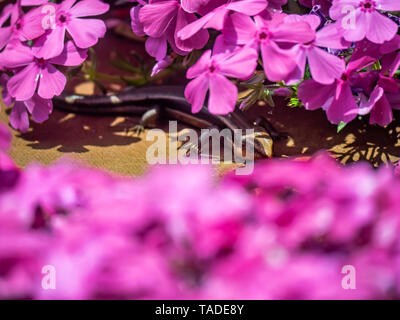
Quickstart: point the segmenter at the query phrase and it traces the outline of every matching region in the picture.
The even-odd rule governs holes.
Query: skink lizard
[[[272,136],[274,133],[268,122],[260,118],[255,122],[251,122],[248,118],[241,110],[237,109],[233,112],[227,115],[215,115],[210,113],[205,106],[198,114],[192,114],[190,105],[184,97],[184,88],[180,86],[155,86],[153,87],[128,88],[118,94],[85,96],[83,95],[63,94],[53,99],[54,105],[58,109],[69,112],[94,115],[120,115],[130,116],[135,115],[142,116],[140,123],[136,128],[138,132],[142,128],[151,128],[155,126],[157,121],[160,117],[166,117],[180,121],[198,129],[218,128],[219,129],[227,128],[231,130],[240,129],[254,129],[255,133],[253,137],[244,137],[244,139],[251,138],[254,143],[254,148],[259,158],[272,157]]]

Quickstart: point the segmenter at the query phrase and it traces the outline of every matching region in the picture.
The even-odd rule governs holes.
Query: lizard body
[[[198,129],[218,128],[220,129],[227,128],[231,130],[240,129],[255,129],[256,133],[253,138],[255,142],[254,147],[257,153],[262,157],[272,157],[272,139],[267,124],[261,120],[253,124],[241,110],[236,109],[231,114],[225,115],[215,115],[210,113],[205,107],[196,114],[191,114],[191,107],[184,95],[184,88],[180,86],[157,86],[155,87],[128,88],[118,94],[86,96],[82,95],[64,94],[58,96],[53,99],[55,107],[61,110],[69,112],[94,115],[101,115],[130,116],[134,115],[141,116],[140,126],[147,128],[154,126],[159,117],[166,117],[183,122]]]

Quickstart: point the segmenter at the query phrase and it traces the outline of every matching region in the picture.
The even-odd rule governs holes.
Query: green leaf
[[[267,90],[264,90],[264,100],[269,106],[274,107],[275,107],[275,104],[272,96],[269,90],[265,89]]]
[[[296,97],[292,97],[291,99],[290,97],[290,102],[288,104],[289,107],[293,108],[300,107],[301,105],[301,104],[300,100]]]
[[[115,60],[111,60],[111,64],[115,67],[122,71],[125,71],[134,74],[139,74],[141,73],[141,69],[134,67],[132,64],[125,60],[119,59],[113,59]]]
[[[337,133],[338,133],[344,129],[346,127],[347,123],[346,123],[342,121],[343,122],[340,122],[337,128]]]

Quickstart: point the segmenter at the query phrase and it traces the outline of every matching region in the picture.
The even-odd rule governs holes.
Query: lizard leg
[[[141,135],[139,134],[143,133],[146,128],[152,128],[156,127],[160,115],[160,111],[159,107],[154,107],[143,114],[140,121],[138,125],[134,126],[132,130],[136,135]]]

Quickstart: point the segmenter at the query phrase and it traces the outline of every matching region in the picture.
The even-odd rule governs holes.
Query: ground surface
[[[145,155],[147,147],[153,142],[146,142],[143,134],[139,137],[126,133],[125,129],[131,127],[138,119],[132,119],[109,117],[90,117],[63,113],[59,111],[55,111],[47,122],[40,124],[33,124],[29,132],[23,135],[13,130],[13,137],[11,155],[19,166],[24,167],[33,161],[37,161],[44,164],[50,164],[61,157],[66,156],[82,160],[91,165],[123,174],[138,175],[144,172],[147,166]],[[367,125],[363,122],[357,120],[337,135],[335,126],[330,125],[322,112],[310,112],[303,109],[291,109],[287,107],[278,105],[269,116],[277,129],[290,135],[288,139],[279,141],[274,144],[274,156],[281,157],[311,155],[320,150],[329,150],[343,162],[366,160],[376,165],[389,160],[393,162],[398,160],[400,156],[400,145],[397,135],[400,131],[400,124],[393,123],[389,128],[383,128]],[[5,112],[2,107],[1,121],[7,121]]]

